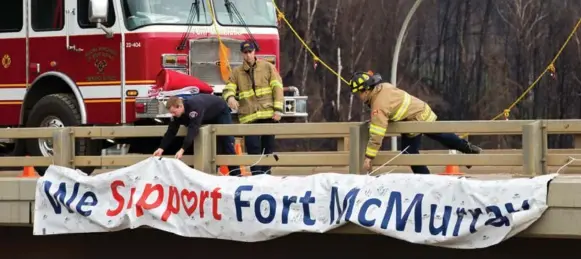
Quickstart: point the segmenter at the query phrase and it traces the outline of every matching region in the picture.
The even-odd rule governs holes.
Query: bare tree
[[[581,0],[544,1],[540,0],[424,0],[413,19],[401,51],[398,67],[398,86],[428,102],[437,112],[440,119],[489,119],[500,113],[516,100],[537,78],[547,67],[581,16]],[[337,62],[337,47],[342,49],[343,76],[347,77],[352,71],[372,69],[388,78],[396,37],[403,20],[414,1],[346,0],[325,1],[313,0],[276,0],[297,32],[322,60],[335,69]],[[281,27],[281,74],[285,80],[299,86],[301,91],[309,95],[310,121],[335,121],[364,119],[361,102],[349,94],[341,95],[341,112],[335,108],[337,77],[320,65],[315,69],[312,65],[313,57],[286,26]],[[509,119],[552,118],[575,118],[581,115],[581,32],[577,32],[554,64],[557,70],[555,78],[548,74],[540,79],[535,87],[523,100],[511,109]],[[514,147],[521,144],[518,138],[479,137],[471,140],[481,142],[484,147]],[[571,144],[566,137],[550,137],[550,145],[564,147]]]

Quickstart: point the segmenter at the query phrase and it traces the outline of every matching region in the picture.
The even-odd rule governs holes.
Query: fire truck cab
[[[4,2],[0,12],[0,56],[2,64],[0,71],[0,127],[51,127],[113,125],[165,125],[171,117],[163,104],[173,94],[188,95],[196,92],[196,85],[176,85],[176,78],[168,78],[167,71],[177,71],[181,77],[189,77],[193,81],[200,80],[211,86],[213,94],[220,95],[226,83],[220,72],[219,43],[224,44],[230,50],[229,63],[232,68],[243,64],[238,45],[244,40],[253,39],[258,45],[257,57],[271,62],[280,70],[279,39],[275,10],[271,0],[12,0]],[[130,144],[129,152],[150,154],[158,147],[160,138],[130,138],[117,140],[76,139],[76,155],[100,155],[102,149],[114,144]],[[52,144],[50,139],[33,139],[19,140],[1,139],[4,155],[52,156]],[[285,87],[285,121],[307,118],[307,97],[299,94],[297,87]],[[89,174],[95,168],[79,168]],[[37,171],[42,174],[46,168],[36,167]],[[172,89],[165,89],[173,81]]]

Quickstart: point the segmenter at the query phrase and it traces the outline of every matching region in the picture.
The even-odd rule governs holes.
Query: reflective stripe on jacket
[[[371,118],[369,132],[370,134],[365,156],[369,158],[376,157],[381,147],[383,139],[386,133],[389,121],[423,121],[432,122],[437,120],[437,116],[432,110],[428,104],[414,96],[388,83],[381,83],[374,88],[368,97],[371,108]],[[410,133],[409,136],[414,136],[419,135],[416,133]]]
[[[264,60],[257,59],[252,67],[245,61],[242,66],[234,68],[229,81],[222,93],[224,100],[227,100],[238,92],[239,106],[238,112],[240,123],[249,123],[259,119],[268,119],[273,117],[275,111],[283,112],[283,100],[284,98],[282,80],[274,65]]]

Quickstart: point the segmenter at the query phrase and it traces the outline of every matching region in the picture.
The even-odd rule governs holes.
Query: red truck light
[[[175,68],[179,69],[188,67],[188,55],[186,54],[162,54],[162,64],[161,64],[163,68]]]
[[[136,103],[135,106],[135,112],[138,113],[145,113],[146,111],[146,105],[143,103]]]

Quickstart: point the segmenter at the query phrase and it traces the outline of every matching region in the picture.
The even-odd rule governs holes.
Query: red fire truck
[[[239,51],[239,42],[253,38],[260,48],[256,56],[274,63],[279,68],[279,38],[275,10],[270,0],[12,0],[3,2],[0,12],[0,56],[2,64],[0,68],[0,127],[51,127],[109,125],[165,125],[170,117],[163,105],[165,97],[153,96],[160,91],[177,89],[174,82],[173,89],[163,89],[165,83],[159,80],[160,71],[177,71],[193,79],[203,81],[212,87],[214,94],[221,94],[225,83],[220,71],[219,43],[225,44],[231,52],[229,63],[232,68],[243,63]],[[52,143],[49,139],[11,140],[1,140],[5,155],[52,156]],[[296,88],[287,86],[285,96],[285,118],[291,120],[307,117],[306,105],[307,97],[300,96]],[[76,145],[77,155],[100,155],[102,149],[112,145],[112,140],[78,139]],[[159,143],[159,138],[138,139],[130,138],[113,142],[130,144],[129,153],[151,154]],[[95,168],[81,168],[88,173]],[[46,168],[36,168],[40,173]]]

